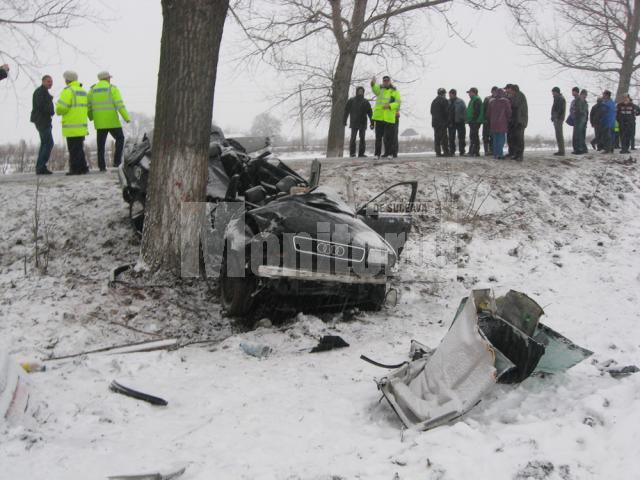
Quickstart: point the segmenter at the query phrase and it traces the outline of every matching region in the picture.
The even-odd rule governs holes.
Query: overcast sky
[[[550,89],[557,84],[568,98],[575,79],[570,74],[556,75],[554,68],[536,65],[537,58],[513,42],[514,32],[511,19],[507,11],[479,12],[455,6],[452,16],[460,26],[472,32],[473,48],[457,38],[447,38],[446,28],[433,27],[434,21],[424,21],[424,27],[442,48],[425,58],[426,67],[405,66],[407,71],[388,72],[395,78],[414,80],[408,84],[397,83],[403,98],[403,114],[402,129],[411,127],[424,134],[433,136],[427,111],[438,87],[455,88],[467,99],[465,92],[471,85],[479,88],[481,96],[485,96],[492,85],[503,86],[507,83],[518,83],[528,98],[530,118],[527,134],[553,136],[553,130],[549,118],[551,100]],[[129,111],[154,114],[162,19],[160,0],[93,0],[97,9],[112,19],[98,25],[93,24],[77,27],[65,33],[65,39],[90,55],[79,54],[68,46],[59,45],[59,54],[51,54],[51,65],[42,70],[54,77],[53,95],[57,97],[63,85],[62,72],[67,69],[75,69],[86,87],[94,83],[99,70],[108,69],[113,76],[112,82],[120,88]],[[237,61],[240,33],[229,17],[225,29],[214,102],[214,120],[228,131],[241,132],[249,129],[254,116],[273,107],[273,94],[282,88],[283,80],[266,66],[249,68]],[[23,139],[36,143],[39,137],[29,119],[32,92],[37,85],[23,76],[18,79],[8,79],[0,82],[0,143],[13,142]],[[284,135],[298,135],[299,127],[295,119],[287,119],[285,109],[277,108],[272,111],[285,120]],[[60,120],[54,119],[54,139],[61,141]],[[325,135],[324,125],[307,124],[320,135]],[[364,66],[374,72],[383,73],[376,64]],[[9,50],[14,46],[4,43],[2,49]]]

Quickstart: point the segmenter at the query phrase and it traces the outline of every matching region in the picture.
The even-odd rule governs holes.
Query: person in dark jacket
[[[490,128],[489,119],[487,114],[488,110],[488,106],[490,102],[494,97],[498,87],[495,86],[491,88],[491,95],[485,97],[483,101],[484,121],[482,128],[482,134],[483,148],[485,156],[493,155],[492,140],[490,132]]]
[[[520,90],[518,85],[514,84],[509,84],[506,88],[506,92],[511,102],[512,110],[511,123],[508,132],[509,154],[512,159],[519,161],[523,160],[525,145],[524,134],[525,136],[525,130],[528,125],[528,106],[526,96]]]
[[[478,88],[472,87],[467,92],[470,99],[466,111],[466,121],[469,125],[470,135],[470,142],[469,155],[478,157],[480,154],[480,136],[479,138],[480,127],[484,122],[483,100],[478,95]]]
[[[55,113],[53,101],[53,98],[49,92],[53,84],[53,78],[49,75],[42,76],[42,84],[34,91],[32,101],[32,110],[30,120],[35,125],[40,137],[40,146],[35,169],[37,174],[51,174],[52,172],[48,170],[47,165],[54,143],[52,135],[52,118]]]
[[[359,136],[359,140],[358,157],[365,157],[366,144],[365,143],[365,134],[368,123],[373,129],[372,110],[370,103],[365,97],[365,91],[364,87],[356,87],[356,95],[348,100],[345,106],[344,119],[345,127],[347,124],[347,120],[350,119],[349,126],[351,130],[350,145],[350,157],[355,157],[356,153],[356,136]]]
[[[4,64],[0,66],[0,80],[2,80],[8,77],[8,73],[10,69],[9,65],[8,64]]]
[[[623,101],[617,105],[617,117],[620,127],[621,154],[626,154],[630,153],[629,149],[631,144],[631,139],[635,126],[636,107],[632,101],[629,94],[625,94],[623,97]]]
[[[430,111],[432,118],[432,126],[434,130],[434,144],[436,156],[450,156],[448,136],[447,131],[449,115],[449,103],[446,97],[446,90],[439,87],[436,98],[432,101]]]
[[[552,88],[552,94],[554,99],[551,111],[551,120],[554,126],[556,140],[558,147],[558,151],[553,154],[557,156],[565,156],[565,147],[563,129],[563,125],[565,120],[566,110],[566,101],[558,86]]]
[[[635,143],[636,127],[636,123],[634,120],[633,131],[631,138],[631,150],[636,150]],[[634,104],[635,110],[635,117],[640,116],[640,106]]]
[[[489,102],[486,116],[488,117],[491,130],[491,134],[493,146],[493,155],[495,159],[504,159],[504,154],[503,150],[508,129],[511,123],[512,111],[512,102],[506,97],[503,89],[497,89],[493,99]]]
[[[602,104],[604,105],[602,122],[601,127],[601,151],[604,153],[613,153],[614,147],[614,140],[616,124],[617,108],[615,102],[611,99],[612,93],[608,90],[604,90],[602,94]]]
[[[602,97],[598,97],[596,102],[590,110],[589,121],[594,131],[594,137],[590,143],[594,150],[602,150],[603,140],[603,131],[602,127],[604,123],[607,108],[603,101]]]
[[[586,145],[586,127],[588,119],[588,104],[586,103],[585,96],[581,95],[580,89],[577,87],[573,87],[572,92],[574,99],[571,103],[570,110],[571,123],[573,126],[573,134],[572,139],[573,149],[572,153],[577,155],[584,154],[588,152]]]
[[[454,88],[449,91],[449,114],[448,125],[449,147],[449,151],[451,155],[454,155],[456,150],[456,133],[458,136],[458,146],[460,156],[464,156],[466,147],[466,129],[465,125],[466,113],[466,105],[464,101],[457,97],[457,92]]]

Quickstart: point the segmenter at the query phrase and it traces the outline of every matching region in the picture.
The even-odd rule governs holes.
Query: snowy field
[[[0,422],[0,479],[97,479],[109,476],[171,470],[174,465],[187,465],[183,479],[403,479],[459,480],[464,479],[632,479],[640,472],[640,373],[615,379],[600,369],[612,361],[621,366],[640,363],[640,169],[630,156],[596,155],[558,159],[545,152],[534,152],[521,163],[465,158],[445,159],[408,157],[393,161],[330,160],[323,165],[322,181],[357,203],[396,181],[418,179],[420,212],[392,285],[400,292],[398,304],[374,313],[301,315],[284,323],[245,332],[221,315],[214,284],[183,281],[175,286],[107,286],[110,269],[136,260],[139,242],[130,225],[114,172],[77,177],[54,175],[40,182],[40,232],[48,231],[51,246],[46,274],[35,269],[33,234],[36,176],[18,175],[0,177],[0,291],[0,339],[17,361],[33,361],[144,340],[176,337],[180,343],[211,340],[177,349],[125,354],[94,354],[46,363],[46,371],[29,374],[31,397],[30,416],[17,423]],[[449,326],[461,297],[478,287],[493,287],[498,295],[512,289],[527,293],[546,310],[543,322],[595,354],[563,375],[532,377],[517,385],[501,385],[460,421],[426,432],[405,430],[372,381],[388,372],[360,360],[361,353],[387,364],[406,360],[411,338],[436,347]],[[108,391],[111,380],[167,399],[168,407],[157,407]],[[308,353],[322,335],[340,335],[351,347],[323,353]],[[247,355],[238,347],[241,342],[268,344],[274,353],[262,360]],[[290,161],[291,166],[307,174],[309,161]]]

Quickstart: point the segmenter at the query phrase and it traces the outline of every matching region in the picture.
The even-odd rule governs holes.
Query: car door
[[[356,210],[358,218],[365,222],[368,226],[386,240],[394,249],[396,253],[400,255],[412,226],[412,218],[418,183],[414,181],[408,181],[394,184],[372,198]]]

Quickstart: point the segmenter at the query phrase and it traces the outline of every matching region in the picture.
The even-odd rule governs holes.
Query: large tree
[[[181,222],[181,207],[184,202],[205,202],[208,150],[218,57],[229,0],[162,0],[163,23],[157,92],[151,166],[141,253],[145,267],[151,271],[168,270],[179,272],[181,235],[197,239],[200,225],[195,215],[190,222]]]
[[[616,85],[616,96],[619,100],[624,93],[628,93],[634,77],[640,70],[640,0],[548,0],[544,1],[524,0],[507,0],[507,4],[510,8],[522,37],[522,43],[534,49],[544,60],[557,66],[562,69],[593,73],[605,78]]]
[[[327,156],[342,156],[344,143],[343,109],[348,97],[357,57],[361,55],[376,57],[386,63],[390,59],[414,57],[421,51],[417,42],[412,42],[410,33],[413,19],[418,11],[434,12],[443,16],[443,22],[450,27],[454,26],[445,15],[453,0],[433,0],[427,1],[405,0],[355,0],[351,1],[333,0],[264,0],[260,2],[249,2],[234,11],[235,16],[253,43],[254,52],[288,74],[297,76],[301,80],[303,93],[313,92],[305,102],[305,108],[316,108],[324,102],[324,98],[330,98],[330,113],[327,148]],[[491,8],[497,3],[493,0],[464,0],[465,4],[478,8]]]

